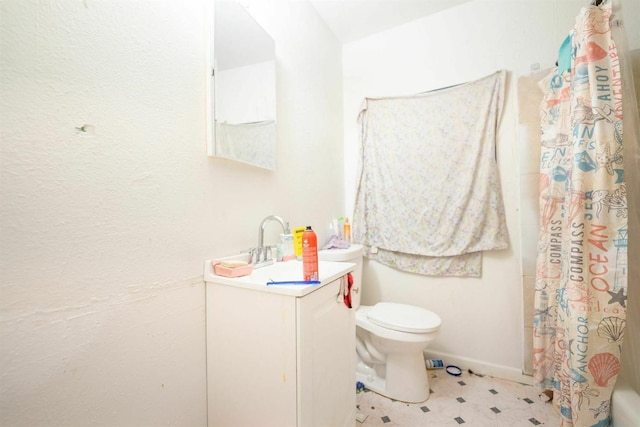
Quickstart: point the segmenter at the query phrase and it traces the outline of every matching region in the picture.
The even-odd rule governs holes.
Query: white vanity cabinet
[[[347,308],[339,296],[343,277],[353,264],[344,264],[342,275],[323,282],[297,295],[289,295],[286,286],[271,286],[257,290],[250,287],[206,281],[208,421],[209,426],[240,427],[265,427],[308,426],[327,427],[354,426],[356,409],[355,394],[355,326],[354,311]]]

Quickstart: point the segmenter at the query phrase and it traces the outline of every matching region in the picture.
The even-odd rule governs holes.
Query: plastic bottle
[[[302,236],[302,247],[303,269],[303,281],[314,281],[319,280],[318,265],[318,260],[317,237],[311,226],[307,226]]]
[[[426,367],[428,369],[440,369],[444,368],[444,364],[443,360],[439,359],[429,359],[425,361]]]
[[[343,228],[344,230],[343,235],[344,240],[348,242],[351,242],[351,224],[349,223],[349,219],[348,216],[345,220]]]
[[[292,260],[296,258],[294,251],[294,238],[293,234],[281,234],[282,257],[281,261],[287,261]]]
[[[302,259],[302,236],[305,230],[305,227],[297,227],[293,229],[294,241],[294,254],[297,259],[300,260]]]

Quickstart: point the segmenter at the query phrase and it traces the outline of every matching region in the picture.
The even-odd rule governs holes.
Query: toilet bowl
[[[369,389],[380,394],[396,400],[413,403],[422,402],[429,398],[429,387],[423,351],[436,337],[441,323],[440,316],[423,308],[410,305],[388,302],[380,302],[372,306],[360,306],[360,297],[362,286],[362,265],[363,249],[362,245],[353,244],[347,249],[319,250],[319,258],[323,260],[349,262],[356,264],[353,274],[354,282],[352,289],[352,305],[355,310],[357,363],[356,368],[356,380],[361,382]]]

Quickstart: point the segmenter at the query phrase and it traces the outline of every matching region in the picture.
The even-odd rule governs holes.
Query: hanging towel
[[[357,189],[354,213],[354,240],[364,245],[366,255],[384,264],[406,271],[431,275],[477,276],[481,275],[481,251],[508,248],[508,237],[495,154],[495,137],[502,104],[505,72],[501,71],[481,79],[449,88],[413,96],[365,99],[358,119],[361,134],[362,166]]]

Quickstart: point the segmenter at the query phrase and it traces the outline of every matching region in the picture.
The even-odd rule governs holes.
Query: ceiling
[[[471,0],[309,0],[312,5],[342,43],[347,43],[390,28],[424,17],[469,1]]]

